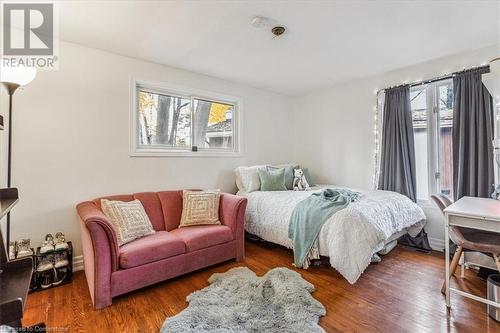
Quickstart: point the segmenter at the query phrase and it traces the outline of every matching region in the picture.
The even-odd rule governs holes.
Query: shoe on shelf
[[[54,251],[54,245],[53,245],[47,241],[43,241],[42,246],[40,248],[40,253],[42,254],[49,253]]]
[[[55,236],[54,242],[55,246],[55,251],[60,251],[68,249],[69,246],[65,239],[65,237],[63,233],[61,232],[57,232]]]
[[[42,289],[46,289],[52,286],[53,284],[53,282],[56,277],[56,272],[54,268],[51,269],[53,270],[48,271],[41,276],[41,282],[40,284]]]
[[[43,254],[52,252],[55,250],[54,245],[54,239],[52,235],[53,234],[47,234],[45,237],[45,241],[43,241],[42,245],[40,248],[40,253]]]
[[[43,257],[43,258],[38,265],[36,269],[39,272],[45,272],[54,269],[54,257],[53,255],[49,255],[45,257]]]
[[[69,265],[69,262],[67,258],[66,257],[65,253],[57,253],[56,255],[55,253],[54,262],[55,262],[54,266],[55,268],[59,268],[64,267]]]
[[[33,254],[30,244],[30,239],[21,239],[16,242],[16,246],[17,258],[27,257],[28,256],[32,256]]]
[[[60,284],[65,280],[67,271],[67,268],[63,268],[55,270],[54,280],[53,285],[55,286]]]
[[[12,260],[16,258],[16,241],[10,241],[9,244],[9,260]]]

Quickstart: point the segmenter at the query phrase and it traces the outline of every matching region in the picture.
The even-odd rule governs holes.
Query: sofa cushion
[[[101,204],[101,200],[104,199],[112,201],[118,201],[129,202],[135,200],[135,199],[133,195],[112,195],[114,196],[109,196],[97,198],[93,200],[94,204],[100,209],[102,210]]]
[[[178,228],[181,218],[183,207],[183,192],[178,190],[176,191],[168,191],[158,192],[157,194],[162,206],[163,213],[165,225],[165,229],[168,231]]]
[[[135,193],[134,198],[139,200],[142,204],[146,212],[149,217],[155,231],[165,230],[165,224],[163,215],[162,206],[157,194],[153,192],[144,192],[140,193]]]
[[[191,226],[172,230],[170,233],[183,240],[186,245],[187,252],[191,252],[212,246],[228,242],[233,240],[233,234],[230,228],[224,225],[202,225],[198,226]]]
[[[183,240],[166,231],[159,231],[154,234],[141,238],[135,240],[120,247],[119,260],[121,268],[129,268],[160,260],[181,254],[186,253],[186,247]]]

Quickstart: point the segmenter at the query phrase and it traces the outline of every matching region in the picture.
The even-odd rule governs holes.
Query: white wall
[[[225,191],[235,191],[232,169],[238,165],[287,162],[290,154],[289,107],[289,98],[276,94],[194,73],[142,61],[68,43],[60,44],[60,67],[58,71],[40,71],[34,81],[15,94],[13,122],[13,185],[19,188],[21,201],[12,213],[12,238],[30,237],[34,246],[39,245],[46,233],[64,232],[76,247],[75,255],[81,254],[80,238],[75,208],[78,202],[103,195],[182,188],[220,188]],[[209,91],[242,98],[242,133],[243,153],[241,157],[129,157],[129,111],[131,78],[165,82],[178,86]],[[1,89],[0,114],[7,115],[7,97],[5,89]],[[2,131],[0,137],[4,157],[7,131]],[[0,176],[5,177],[5,165]]]
[[[329,88],[298,97],[293,100],[294,115],[294,128],[300,128],[301,135],[296,137],[292,159],[297,162],[308,166],[312,169],[313,175],[319,182],[338,184],[360,188],[372,188],[374,165],[374,107],[376,103],[375,91],[387,87],[435,77],[459,70],[484,64],[500,54],[500,44],[475,51],[438,59],[384,74],[339,84]],[[429,221],[426,228],[433,246],[439,248],[444,245],[444,233],[442,217],[437,209],[429,204],[423,206]]]

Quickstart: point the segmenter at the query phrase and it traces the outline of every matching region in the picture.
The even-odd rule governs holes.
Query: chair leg
[[[454,274],[456,270],[463,250],[461,246],[457,246],[456,251],[452,259],[452,261],[450,264],[450,276],[451,278]],[[441,291],[444,295],[446,287],[445,282],[444,281],[441,290]]]
[[[499,271],[500,273],[500,255],[498,254],[493,254],[493,257],[496,264],[497,268]]]

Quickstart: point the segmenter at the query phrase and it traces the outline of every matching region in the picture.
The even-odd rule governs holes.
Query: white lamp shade
[[[0,65],[0,82],[4,82],[13,83],[22,86],[26,85],[32,81],[35,77],[37,72],[35,67],[20,66],[14,67],[5,67]]]
[[[500,101],[500,58],[496,58],[490,62],[490,72],[482,75],[482,81],[485,86],[488,90],[496,102]]]

